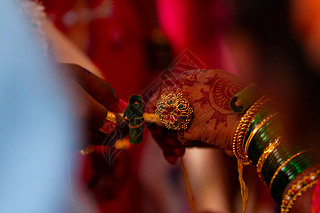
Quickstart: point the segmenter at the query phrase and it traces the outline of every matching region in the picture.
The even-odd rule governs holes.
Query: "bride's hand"
[[[178,138],[183,144],[196,144],[200,141],[211,145],[214,147],[223,149],[227,151],[232,151],[232,138],[238,124],[241,116],[235,113],[230,109],[229,104],[231,98],[247,85],[238,76],[219,70],[195,70],[185,72],[178,76],[177,78],[164,81],[158,93],[151,100],[148,107],[154,110],[157,101],[162,94],[174,94],[183,93],[183,98],[187,99],[191,106],[194,110],[193,115],[193,119],[187,130],[181,130],[177,132]]]

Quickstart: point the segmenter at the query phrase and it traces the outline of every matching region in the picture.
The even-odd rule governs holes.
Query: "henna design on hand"
[[[239,81],[236,76],[231,75],[227,75],[227,77],[222,77],[216,74],[212,77],[206,77],[207,82],[203,84],[209,87],[201,88],[200,90],[202,97],[194,101],[194,103],[200,103],[201,108],[208,104],[212,110],[212,114],[205,124],[209,124],[211,119],[215,121],[214,128],[216,131],[220,123],[221,124],[224,124],[224,127],[227,127],[227,116],[234,114],[231,110],[229,106],[229,101],[233,96],[244,88],[244,85],[239,83]]]

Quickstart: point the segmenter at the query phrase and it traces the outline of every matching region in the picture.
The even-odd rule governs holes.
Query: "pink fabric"
[[[186,0],[157,0],[158,15],[161,28],[167,37],[176,55],[178,55],[185,50],[188,49],[204,64],[206,69],[223,69],[228,72],[233,73],[237,73],[228,47],[225,40],[225,32],[230,20],[231,12],[227,5],[220,0],[215,0],[204,3],[202,1]]]
[[[122,109],[126,109],[128,105],[128,103],[123,100],[124,99],[119,98],[119,104]]]

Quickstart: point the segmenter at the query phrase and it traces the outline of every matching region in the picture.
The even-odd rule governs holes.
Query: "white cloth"
[[[0,213],[57,213],[68,212],[68,206],[70,202],[70,188],[67,183],[69,162],[66,157],[72,147],[72,138],[70,134],[75,126],[67,111],[70,106],[64,91],[59,82],[51,65],[43,55],[41,46],[30,32],[27,23],[28,19],[22,16],[16,1],[8,0],[0,0],[0,7],[0,98]]]

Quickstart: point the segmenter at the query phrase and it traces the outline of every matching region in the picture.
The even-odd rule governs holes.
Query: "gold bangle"
[[[246,158],[250,158],[248,156],[248,152],[249,146],[252,140],[252,139],[257,132],[258,132],[261,127],[274,117],[280,113],[277,112],[272,114],[266,118],[260,123],[256,126],[250,134],[246,142],[245,146],[244,153],[246,157]]]
[[[233,140],[233,150],[234,154],[236,157],[241,159],[245,165],[249,164],[250,160],[248,159],[244,153],[244,140],[245,134],[249,128],[250,124],[256,115],[266,103],[270,100],[268,96],[263,96],[249,108],[245,114],[241,119],[237,127]]]
[[[320,172],[320,170],[315,170],[317,171],[313,172],[306,176],[304,176],[302,180],[300,180],[290,188],[284,196],[283,196],[280,208],[281,208],[281,213],[288,213],[293,206],[298,197],[302,195],[302,193],[306,191],[311,188],[317,183]]]
[[[281,137],[279,137],[276,139],[268,145],[269,146],[265,148],[263,152],[259,158],[259,159],[256,165],[256,170],[261,180],[264,181],[261,173],[263,166],[265,162],[268,157],[280,143],[280,141]]]
[[[310,151],[310,149],[306,149],[308,150],[304,150],[295,154],[288,159],[279,166],[273,175],[269,184],[269,188],[270,190],[273,183],[274,180],[283,167],[288,163],[294,158],[308,151]]]

